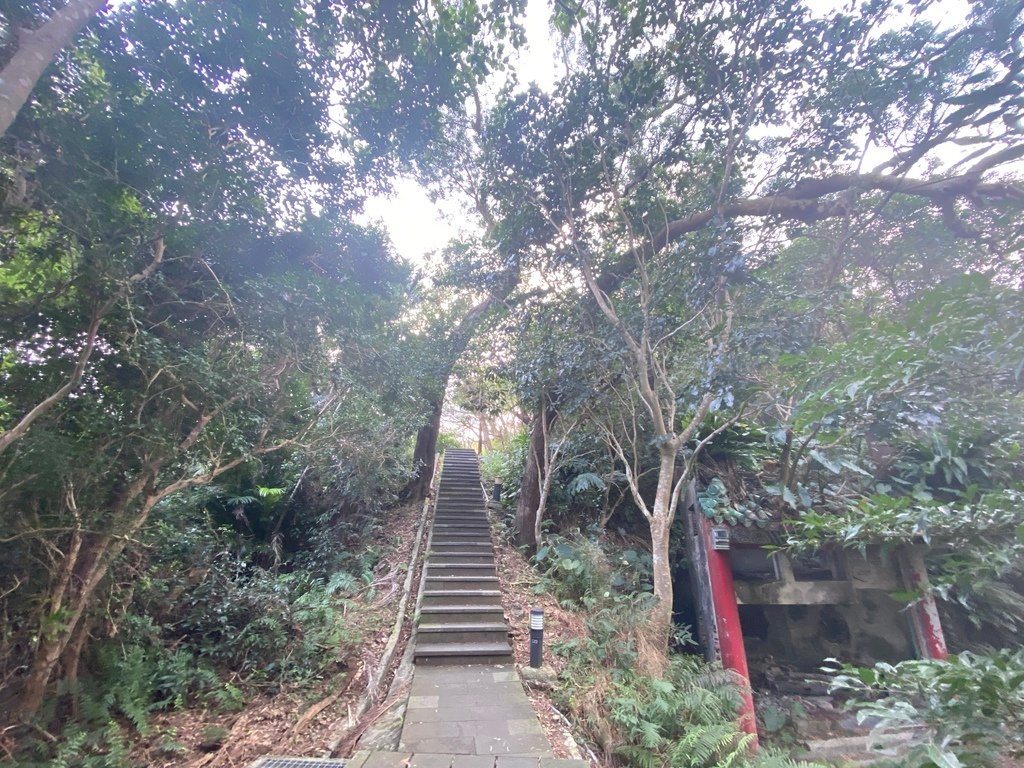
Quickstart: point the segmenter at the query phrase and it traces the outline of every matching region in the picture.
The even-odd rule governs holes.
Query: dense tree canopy
[[[227,584],[247,595],[254,616],[274,589],[307,598],[358,558],[338,547],[354,510],[376,513],[398,496],[426,496],[448,394],[481,418],[500,410],[533,414],[533,423],[502,465],[516,497],[517,540],[544,553],[545,526],[630,530],[648,542],[652,600],[644,604],[649,672],[683,674],[666,656],[673,634],[673,522],[689,481],[720,491],[706,506],[730,521],[784,521],[791,548],[933,541],[934,588],[987,626],[1014,631],[1024,619],[1020,528],[1022,364],[1021,163],[1024,159],[1024,19],[1020,2],[974,3],[963,19],[946,17],[943,3],[868,0],[825,11],[804,3],[688,1],[554,3],[549,11],[561,72],[550,91],[522,81],[512,65],[524,39],[521,1],[410,3],[128,1],[90,15],[45,57],[49,65],[0,141],[3,195],[0,217],[0,601],[7,623],[0,637],[0,709],[23,721],[77,707],[79,663],[125,623],[140,650],[166,627],[189,627],[187,652],[253,673],[258,650],[232,645],[230,629],[254,621],[217,590]],[[418,275],[395,255],[382,228],[360,216],[366,196],[385,191],[402,172],[464,210],[464,227],[432,275]],[[0,59],[13,63],[71,3],[31,2],[0,8]],[[228,529],[250,542],[228,555],[214,554]],[[164,614],[158,588],[182,599]],[[201,567],[200,584],[168,575]]]

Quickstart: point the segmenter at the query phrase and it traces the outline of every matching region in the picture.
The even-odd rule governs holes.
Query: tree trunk
[[[557,418],[557,412],[544,398],[539,406],[531,428],[530,438],[526,464],[521,482],[515,521],[517,545],[535,550],[538,544],[536,535],[537,515],[541,502],[542,471],[545,464],[545,453],[547,449],[545,435]]]
[[[443,396],[431,401],[431,410],[429,421],[418,430],[413,459],[413,465],[417,473],[404,489],[402,494],[404,498],[416,502],[425,499],[429,490],[434,470],[439,432],[443,407]]]
[[[654,595],[658,601],[652,612],[651,637],[656,649],[666,658],[673,617],[673,588],[671,566],[669,554],[670,532],[673,520],[672,499],[675,476],[675,442],[671,441],[661,448],[657,489],[651,514],[648,520],[651,533]]]
[[[535,538],[535,518],[540,502],[540,479],[543,460],[544,440],[543,429],[539,415],[534,421],[531,430],[526,464],[520,486],[520,491],[517,505],[515,523],[517,545],[535,549],[537,545]]]
[[[66,48],[96,13],[107,5],[107,0],[70,0],[58,10],[38,30],[22,30],[19,35],[18,46],[13,56],[0,72],[0,136],[6,133],[44,72],[62,50]]]
[[[80,622],[62,655],[60,661],[64,680],[67,690],[69,711],[72,717],[79,717],[79,709],[78,671],[84,646],[89,636],[91,625],[91,618],[87,616]]]
[[[16,713],[24,722],[33,718],[41,706],[53,672],[78,629],[89,600],[106,571],[105,560],[112,541],[110,535],[90,534],[79,550],[73,550],[65,559],[75,558],[68,565],[73,575],[68,585],[59,584],[51,593],[46,602],[47,610],[41,621],[60,612],[67,612],[67,617],[62,624],[54,628],[40,631],[40,638],[22,686],[22,692]]]

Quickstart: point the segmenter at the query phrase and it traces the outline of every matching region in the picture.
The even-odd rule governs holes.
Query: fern
[[[741,697],[735,674],[693,656],[673,656],[662,679],[641,675],[629,664],[609,668],[609,661],[623,661],[623,634],[615,635],[613,616],[598,615],[589,622],[590,638],[578,642],[571,648],[568,681],[577,686],[568,701],[568,707],[586,710],[582,718],[598,743],[612,749],[625,765],[637,768],[821,768],[808,763],[797,763],[775,753],[752,755],[750,748],[754,737],[739,730],[736,719]],[[618,632],[630,631],[619,623]]]

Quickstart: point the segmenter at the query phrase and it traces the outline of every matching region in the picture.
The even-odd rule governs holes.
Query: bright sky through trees
[[[367,202],[366,211],[370,220],[380,220],[384,225],[398,253],[414,265],[427,265],[430,254],[439,251],[459,229],[459,205],[433,202],[419,183],[407,177],[395,182],[393,195],[375,197]],[[514,65],[521,87],[533,83],[548,92],[553,88],[560,65],[548,21],[550,11],[547,0],[529,0],[523,24],[526,31],[527,46],[517,58]],[[941,25],[961,20],[966,16],[970,5],[964,0],[948,0],[936,8],[932,8],[925,18]],[[824,13],[846,4],[836,0],[811,0],[807,5],[817,13]]]
[[[367,202],[366,209],[369,218],[382,221],[390,236],[397,252],[405,259],[416,265],[426,265],[430,253],[440,250],[458,230],[459,205],[435,204],[417,182],[405,177],[394,184],[395,193],[390,197],[378,196]],[[527,46],[518,56],[514,65],[522,87],[534,83],[548,92],[554,86],[558,65],[555,47],[548,25],[549,8],[547,0],[529,0],[526,16],[523,21],[528,41]]]

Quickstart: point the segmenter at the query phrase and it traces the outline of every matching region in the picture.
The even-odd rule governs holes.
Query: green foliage
[[[461,447],[461,443],[458,437],[454,435],[445,432],[441,432],[438,436],[436,449],[439,454],[443,454],[445,450],[453,448],[457,449]]]
[[[506,447],[485,453],[481,458],[481,470],[483,477],[502,483],[502,503],[507,504],[514,503],[518,497],[520,484],[529,446],[529,433],[525,430],[518,433],[511,439]]]
[[[857,699],[854,703],[859,719],[880,718],[874,729],[880,731],[923,723],[929,727],[928,742],[916,748],[901,764],[915,767],[959,768],[963,766],[997,766],[1005,757],[1024,755],[1024,650],[981,653],[962,652],[946,661],[919,660],[902,662],[896,665],[877,664],[872,668],[840,667],[832,688],[852,693]]]
[[[785,546],[794,551],[812,550],[833,543],[865,551],[868,544],[881,542],[887,545],[929,543],[930,589],[936,597],[962,605],[969,619],[978,625],[984,622],[1015,632],[1024,624],[1024,600],[1010,584],[1024,572],[1024,508],[1020,491],[1008,489],[981,493],[976,500],[944,503],[932,500],[918,501],[909,496],[894,496],[878,493],[858,499],[846,510],[831,513],[807,511],[789,523]]]
[[[622,732],[625,743],[618,751],[629,765],[644,768],[660,766],[724,766],[741,764],[752,737],[738,735],[733,719],[740,703],[737,681],[723,671],[708,667],[694,657],[673,657],[663,679],[626,674],[614,687],[608,699],[610,721]]]
[[[588,638],[582,642],[574,641],[558,649],[569,661],[563,677],[566,685],[557,692],[564,706],[575,714],[593,740],[627,765],[642,768],[669,766],[684,768],[723,768],[733,766],[748,768],[793,768],[812,764],[797,763],[769,750],[752,757],[746,750],[752,737],[739,731],[735,717],[741,700],[739,682],[734,674],[691,655],[671,655],[664,673],[654,677],[637,672],[637,629],[644,623],[649,600],[596,613],[588,622]]]
[[[613,601],[618,597],[651,592],[652,561],[649,552],[615,545],[608,539],[599,537],[600,531],[595,531],[589,536],[580,535],[572,537],[553,535],[546,537],[533,559],[544,577],[543,588],[554,594],[566,605],[591,609]]]
[[[754,503],[746,501],[731,501],[728,492],[721,478],[715,477],[698,493],[698,502],[704,515],[720,524],[726,522],[733,524],[755,525],[763,526],[767,519],[767,514]],[[788,488],[782,492],[788,493]]]

